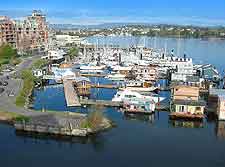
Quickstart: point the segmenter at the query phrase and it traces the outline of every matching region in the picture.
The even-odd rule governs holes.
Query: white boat
[[[105,65],[95,66],[97,65],[82,65],[84,66],[80,66],[80,70],[103,70],[107,67]]]
[[[146,100],[150,100],[151,102],[158,103],[164,100],[166,98],[164,97],[160,97],[156,94],[147,95],[143,95],[137,92],[132,91],[128,90],[123,90],[125,91],[118,91],[117,93],[112,100],[113,101],[119,102],[123,102],[129,100],[137,98],[140,99]]]
[[[156,90],[157,89],[159,88],[157,87],[151,86],[153,87],[131,87],[121,88],[118,90],[123,90],[123,91],[127,90],[129,91],[144,92],[151,92]]]
[[[126,76],[127,75],[119,74],[110,74],[105,77],[111,80],[118,81],[124,81]]]

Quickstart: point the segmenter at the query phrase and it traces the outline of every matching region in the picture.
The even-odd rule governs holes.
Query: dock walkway
[[[66,102],[68,107],[77,107],[81,106],[80,101],[79,103],[79,98],[76,92],[76,91],[73,86],[73,82],[72,80],[68,80],[64,79],[63,82],[64,86],[64,90]]]
[[[80,103],[83,105],[98,105],[110,107],[121,107],[122,105],[122,103],[120,102],[115,102],[107,100],[101,100],[87,99],[80,99]]]

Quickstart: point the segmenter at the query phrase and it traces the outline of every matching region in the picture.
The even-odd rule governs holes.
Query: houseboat
[[[173,86],[171,92],[171,99],[172,97],[171,104],[171,110],[170,119],[189,119],[202,120],[204,117],[204,112],[206,104],[205,101],[200,99],[199,96],[199,87],[192,86],[186,85],[175,85],[177,86]]]
[[[123,103],[123,111],[129,113],[137,113],[152,114],[155,110],[155,106],[156,104],[152,101],[146,100],[135,98],[133,99],[125,100]]]

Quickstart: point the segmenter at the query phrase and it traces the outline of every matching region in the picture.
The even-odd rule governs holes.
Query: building
[[[10,46],[16,47],[17,38],[15,30],[15,26],[12,20],[11,21],[8,17],[4,16],[0,16],[0,45],[4,44],[5,43],[12,45]]]
[[[210,89],[209,92],[210,93],[209,96],[208,101],[210,109],[214,109],[215,110],[211,112],[216,112],[216,114],[218,118],[218,120],[225,120],[225,89]]]
[[[171,62],[172,69],[174,69],[174,70],[171,75],[171,81],[182,81],[186,82],[187,81],[187,77],[189,76],[193,76],[193,63],[191,58],[177,58],[172,61]]]
[[[76,77],[74,81],[75,81],[75,88],[79,96],[89,96],[91,92],[91,82],[89,78],[83,77]]]
[[[171,106],[172,110],[172,112],[178,113],[184,115],[202,115],[203,117],[205,106],[205,101],[199,99],[199,87],[190,86],[184,85],[178,85],[173,87],[171,92],[172,100]]]
[[[42,56],[42,59],[50,60],[54,62],[52,63],[59,63],[65,60],[65,56],[67,54],[62,50],[49,50],[46,56]]]
[[[158,74],[157,70],[157,66],[155,65],[137,65],[131,70],[133,70],[135,74],[137,79],[139,79],[147,81],[151,81],[155,82],[158,79],[157,74]]]
[[[78,36],[64,35],[56,35],[55,37],[57,45],[60,46],[64,46],[73,44],[76,45],[80,45],[81,43],[81,38]]]
[[[0,18],[0,44],[4,43],[8,43],[10,44],[17,49],[20,53],[36,50],[40,51],[48,48],[48,26],[47,24],[45,15],[43,15],[41,11],[36,11],[35,9],[32,14],[25,19],[23,20],[12,20],[9,18],[4,16]]]
[[[215,67],[210,64],[206,64],[202,65],[195,65],[194,69],[195,69],[198,75],[202,78],[206,79],[207,81],[218,82],[220,81],[221,77],[218,71]]]

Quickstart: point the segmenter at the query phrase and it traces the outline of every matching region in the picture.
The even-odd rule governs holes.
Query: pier
[[[87,99],[80,99],[80,104],[85,105],[97,105],[109,107],[122,107],[123,103],[122,105],[122,102],[115,102],[107,100],[101,100]]]
[[[63,80],[64,90],[66,102],[68,107],[77,107],[81,106],[80,101],[79,103],[79,98],[75,89],[74,90],[73,81],[71,80],[67,80],[65,79]]]

